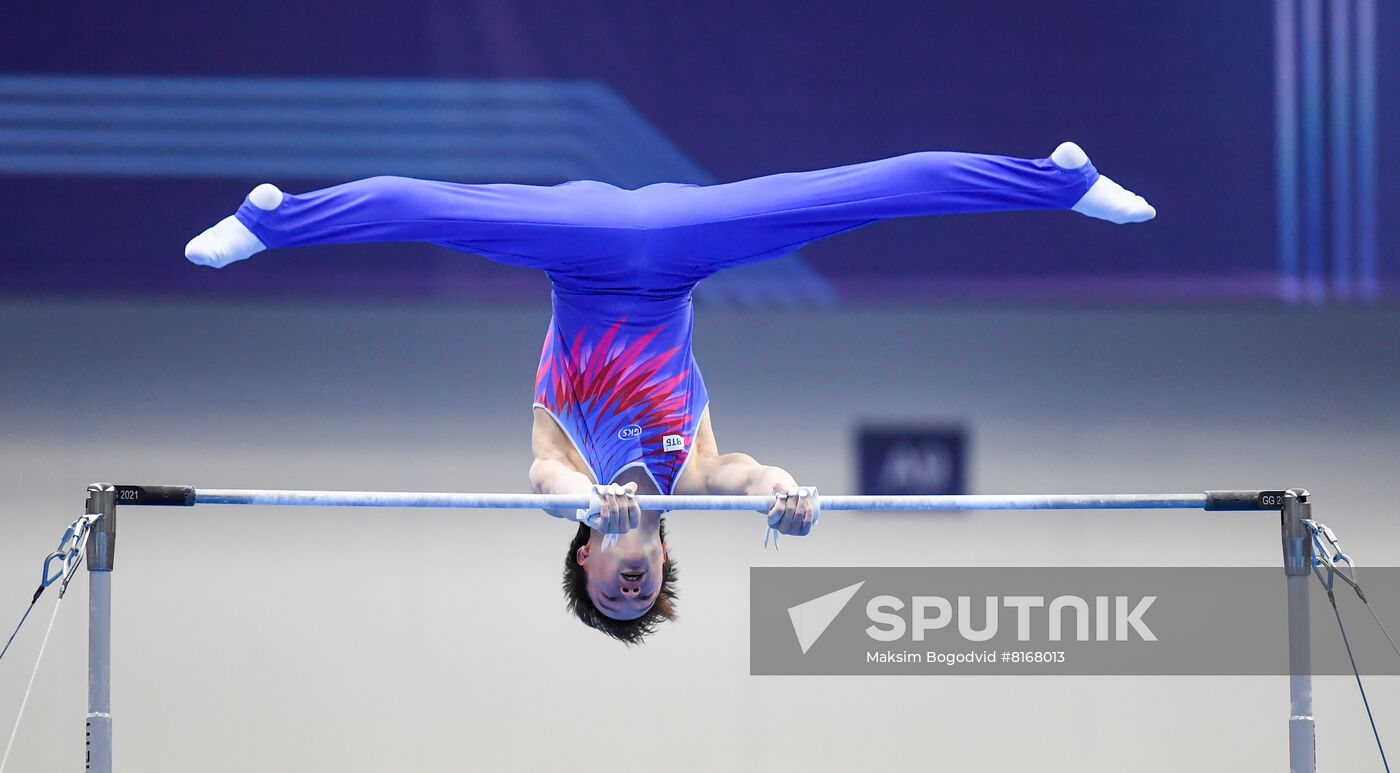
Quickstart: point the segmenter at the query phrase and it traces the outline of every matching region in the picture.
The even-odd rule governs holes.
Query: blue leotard
[[[961,153],[925,152],[833,169],[775,175],[713,186],[657,184],[630,191],[590,180],[549,187],[505,184],[469,185],[381,176],[284,198],[279,208],[266,212],[246,201],[235,215],[269,248],[359,242],[421,241],[481,255],[500,262],[543,270],[552,282],[553,314],[537,374],[534,403],[548,411],[572,440],[598,482],[609,482],[628,467],[643,466],[663,493],[670,493],[684,466],[707,401],[705,385],[692,354],[692,288],[704,278],[725,268],[781,256],[812,242],[885,219],[921,215],[1072,207],[1099,176],[1091,165],[1065,171],[1050,161]]]

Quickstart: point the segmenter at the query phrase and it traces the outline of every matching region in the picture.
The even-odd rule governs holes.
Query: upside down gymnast
[[[692,354],[692,291],[698,282],[722,269],[783,256],[809,243],[887,219],[912,216],[1016,210],[1068,209],[1115,223],[1142,222],[1156,216],[1145,200],[1098,173],[1078,145],[1064,142],[1045,160],[950,152],[923,152],[827,170],[782,174],[711,186],[660,183],[629,191],[591,180],[546,186],[504,184],[470,185],[392,177],[374,177],[300,195],[287,195],[268,183],[255,188],[236,212],[190,241],[184,255],[196,264],[220,268],[269,248],[371,242],[427,242],[546,272],[552,283],[552,315],[536,377],[530,480],[535,493],[588,494],[594,506],[585,511],[549,513],[579,524],[566,558],[564,583],[568,606],[584,623],[628,644],[638,643],[662,621],[674,619],[675,567],[668,555],[662,512],[639,512],[636,493],[773,495],[767,525],[780,534],[806,536],[820,517],[819,497],[781,468],[761,464],[744,453],[719,453],[710,420],[705,384]]]

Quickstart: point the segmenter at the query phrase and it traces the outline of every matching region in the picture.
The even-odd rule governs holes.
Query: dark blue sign
[[[860,493],[870,495],[935,494],[950,495],[966,493],[966,459],[967,439],[965,430],[955,427],[867,427],[859,430],[857,443],[860,469]]]

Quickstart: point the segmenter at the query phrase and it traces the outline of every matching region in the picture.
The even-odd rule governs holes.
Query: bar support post
[[[1283,557],[1287,586],[1289,671],[1290,678],[1289,757],[1291,773],[1316,773],[1315,726],[1313,710],[1309,597],[1313,555],[1311,536],[1302,521],[1312,517],[1308,491],[1293,489],[1285,493],[1281,515]]]
[[[112,773],[112,723],[110,701],[111,611],[111,577],[114,565],[116,525],[117,489],[110,484],[94,483],[88,487],[86,514],[100,516],[91,524],[85,559],[89,572],[89,638],[88,708],[86,723],[86,770],[92,773]]]

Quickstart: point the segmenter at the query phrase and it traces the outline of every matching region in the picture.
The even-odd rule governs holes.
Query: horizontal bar
[[[154,485],[116,485],[116,504],[122,505],[179,506],[191,506],[195,504],[195,488],[188,486]]]
[[[1116,494],[820,496],[820,506],[825,511],[840,510],[861,511],[1052,510],[1169,509],[1207,509],[1208,493],[1192,494]],[[589,506],[587,496],[559,495],[273,490],[195,489],[194,504],[303,506],[395,507],[522,509],[577,509]],[[767,511],[774,501],[772,496],[716,496],[638,495],[639,506],[645,510],[698,510]]]

